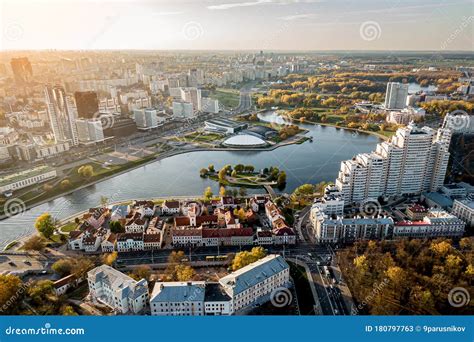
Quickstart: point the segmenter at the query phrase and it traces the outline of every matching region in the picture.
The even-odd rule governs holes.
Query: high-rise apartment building
[[[21,57],[19,58],[12,58],[11,61],[11,65],[14,77],[16,83],[21,84],[27,83],[32,77],[33,75],[32,67],[30,62],[27,57]]]
[[[427,127],[419,128],[413,123],[404,128],[400,128],[390,142],[384,142],[377,145],[376,151],[357,155],[353,159],[342,162],[336,184],[346,203],[360,203],[366,200],[376,200],[379,196],[388,197],[400,195],[419,194],[425,191],[436,191],[443,185],[449,158],[449,146],[451,138],[451,131],[447,129],[440,129],[436,131]]]
[[[388,82],[386,91],[385,102],[385,109],[402,109],[406,107],[407,98],[408,94],[408,84],[406,84],[395,82]]]
[[[47,107],[51,126],[56,144],[59,142],[70,141],[74,146],[79,144],[76,124],[77,114],[77,110],[72,99],[66,95],[64,88],[61,86],[46,86],[44,90],[45,96],[45,100]]]

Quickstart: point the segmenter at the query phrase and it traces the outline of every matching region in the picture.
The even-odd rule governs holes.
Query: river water
[[[333,181],[337,176],[341,161],[349,159],[356,154],[373,150],[380,139],[374,136],[328,127],[302,124],[301,127],[308,130],[307,136],[313,138],[313,142],[306,141],[304,144],[284,146],[271,151],[219,151],[191,152],[174,156],[142,166],[138,168],[49,202],[42,204],[23,213],[6,219],[0,222],[0,249],[9,242],[32,232],[34,228],[34,221],[42,212],[49,212],[59,220],[99,204],[101,196],[106,196],[111,201],[145,198],[155,198],[165,196],[200,195],[207,186],[211,186],[214,193],[218,193],[219,184],[208,179],[204,179],[199,176],[199,170],[213,163],[217,169],[226,164],[252,164],[258,169],[275,165],[287,173],[287,185],[283,192],[291,192],[300,185],[306,183],[317,183],[321,181]],[[261,119],[270,122],[280,122],[284,120],[273,112],[260,114]],[[264,189],[248,189],[248,193],[263,193]]]

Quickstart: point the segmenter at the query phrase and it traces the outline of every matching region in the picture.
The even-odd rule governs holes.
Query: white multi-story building
[[[175,101],[172,103],[173,115],[176,118],[192,118],[194,115],[193,104],[189,102],[179,101]]]
[[[242,311],[255,304],[267,301],[274,290],[283,287],[290,287],[290,280],[289,267],[282,256],[278,255],[269,255],[220,279],[219,282],[226,292],[232,299],[234,312]]]
[[[57,174],[56,170],[47,166],[41,166],[36,168],[1,177],[0,178],[0,193],[11,191],[15,191],[32,185],[41,183],[49,180],[55,178]]]
[[[452,212],[452,214],[463,220],[467,224],[472,227],[474,227],[474,200],[470,199],[462,200],[455,199],[453,203]]]
[[[201,90],[197,88],[193,87],[188,87],[184,88],[180,88],[181,94],[181,100],[185,101],[186,102],[192,103],[194,111],[200,111],[202,107],[202,101]]]
[[[443,210],[435,210],[431,209],[422,221],[405,221],[399,222],[394,226],[393,235],[394,238],[403,238],[407,237],[414,238],[426,238],[449,237],[461,237],[464,233],[466,223],[457,217]]]
[[[51,86],[46,86],[44,90],[45,98],[52,131],[56,143],[60,142],[69,141],[74,147],[79,143],[76,124],[77,112],[73,99],[67,96],[63,87],[59,86],[49,87]]]
[[[255,304],[259,304],[269,300],[273,292],[283,287],[290,286],[289,266],[280,255],[269,255],[220,279],[218,283],[210,283],[202,281],[176,282],[156,282],[150,298],[150,309],[152,315],[167,316],[192,316],[215,315],[231,315],[244,311]]]
[[[93,300],[106,305],[110,307],[120,314],[137,314],[143,311],[148,301],[148,284],[146,280],[142,279],[138,282],[130,277],[107,265],[101,265],[88,272],[88,282],[90,294]]]
[[[210,113],[217,114],[219,111],[219,104],[218,100],[206,97],[203,97],[201,102],[201,108],[200,110],[205,113]]]
[[[348,243],[360,240],[366,240],[373,239],[380,240],[391,236],[394,223],[393,219],[389,217],[374,217],[376,218],[365,217],[343,218],[339,216],[334,219],[318,208],[312,208],[310,218],[312,222],[313,232],[318,243]]]
[[[444,119],[443,126],[445,128],[451,129],[455,133],[474,133],[474,116],[473,116],[461,111],[458,112],[450,113],[446,115]]]
[[[84,144],[91,143],[99,142],[105,140],[102,123],[100,119],[77,119],[76,122],[79,142]]]
[[[152,128],[156,128],[158,126],[158,122],[157,111],[153,109],[147,108],[149,109],[134,109],[133,111],[134,115],[134,119],[136,123],[138,129],[147,130]]]
[[[443,184],[446,173],[449,157],[449,147],[451,136],[450,130],[440,128],[437,132],[427,127],[419,128],[413,123],[404,128],[400,128],[390,142],[385,142],[378,144],[375,152],[358,155],[350,160],[342,162],[336,184],[346,203],[360,203],[366,200],[376,199],[380,196],[387,197],[400,195],[419,194],[424,191],[437,191]]]
[[[408,94],[408,84],[406,84],[395,82],[388,82],[387,85],[385,100],[385,109],[401,109],[405,108]]]

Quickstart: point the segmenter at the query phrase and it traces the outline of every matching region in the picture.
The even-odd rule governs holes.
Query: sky
[[[95,0],[0,0],[0,50],[48,49],[87,50],[96,49],[195,50],[345,50],[383,50],[388,51],[407,50],[452,51],[457,50],[474,51],[474,0],[241,0]]]

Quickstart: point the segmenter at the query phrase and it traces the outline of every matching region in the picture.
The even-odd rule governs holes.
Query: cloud
[[[174,11],[163,11],[161,12],[153,12],[153,15],[158,16],[165,16],[178,15],[183,13],[184,12]]]
[[[225,3],[217,5],[213,5],[207,6],[208,9],[213,10],[225,10],[240,7],[247,7],[263,5],[269,4],[282,5],[286,5],[304,3],[313,3],[322,2],[326,0],[257,0],[255,1],[241,2]]]
[[[290,21],[294,20],[305,19],[313,17],[316,14],[310,13],[306,14],[302,14],[290,15],[277,18],[286,21]]]

